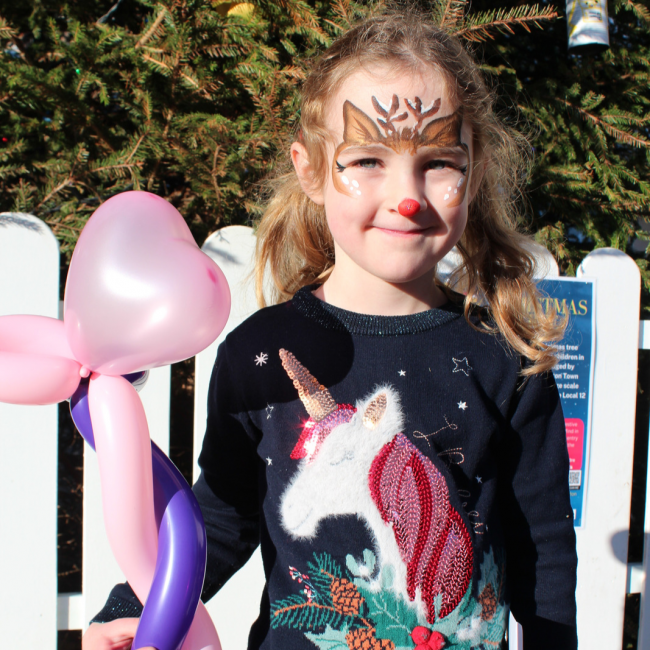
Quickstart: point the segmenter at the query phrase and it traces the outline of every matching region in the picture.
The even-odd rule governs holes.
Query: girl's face
[[[329,171],[323,187],[315,190],[302,183],[312,200],[324,206],[329,227],[335,243],[336,270],[343,265],[348,273],[365,273],[393,284],[403,284],[433,277],[436,264],[460,239],[467,222],[472,141],[472,128],[463,121],[461,112],[450,102],[443,78],[433,70],[413,75],[380,68],[371,72],[360,71],[349,77],[329,103],[327,125],[335,143],[328,151]],[[293,150],[294,163],[300,177],[305,150],[295,143]]]

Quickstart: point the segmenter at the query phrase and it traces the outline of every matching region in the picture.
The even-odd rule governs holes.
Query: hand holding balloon
[[[205,568],[205,535],[201,514],[191,491],[171,462],[150,441],[144,409],[135,390],[123,375],[180,361],[201,351],[217,337],[227,320],[230,302],[226,281],[218,266],[197,247],[182,217],[167,201],[146,192],[127,192],[109,199],[92,216],[80,236],[71,261],[66,288],[63,322],[38,316],[0,316],[0,361],[5,371],[0,378],[0,401],[21,404],[51,404],[74,396],[72,408],[76,426],[98,453],[106,529],[115,557],[145,607],[132,648],[154,647],[158,650],[220,650],[215,629],[199,599]]]

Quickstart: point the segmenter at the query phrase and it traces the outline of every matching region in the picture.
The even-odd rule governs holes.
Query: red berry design
[[[442,634],[438,632],[434,631],[431,635],[428,640],[428,646],[429,650],[441,650],[445,647],[446,643],[444,638]]]
[[[411,638],[416,645],[414,650],[441,650],[445,647],[446,643],[444,636],[438,632],[430,630],[430,629],[423,626],[416,626],[411,633]]]
[[[411,637],[413,641],[416,645],[426,644],[429,639],[431,635],[431,630],[423,626],[416,626],[411,633]]]

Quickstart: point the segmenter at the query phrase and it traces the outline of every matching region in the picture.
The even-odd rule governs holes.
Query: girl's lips
[[[425,228],[421,228],[406,230],[400,230],[381,227],[375,226],[375,228],[391,236],[402,237],[411,237],[426,234],[434,228],[431,227]]]

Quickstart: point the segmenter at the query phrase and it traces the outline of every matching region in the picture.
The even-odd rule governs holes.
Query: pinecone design
[[[355,585],[345,578],[334,578],[330,585],[330,591],[334,608],[338,613],[355,616],[359,614],[360,608],[363,601],[363,597],[359,593]]]
[[[481,617],[484,621],[488,621],[492,619],[496,613],[497,605],[497,599],[492,584],[488,583],[479,596],[478,600],[482,607]]]
[[[375,628],[359,628],[349,632],[346,636],[346,640],[349,650],[395,650],[395,645],[391,640],[385,639],[377,639],[375,636]]]

